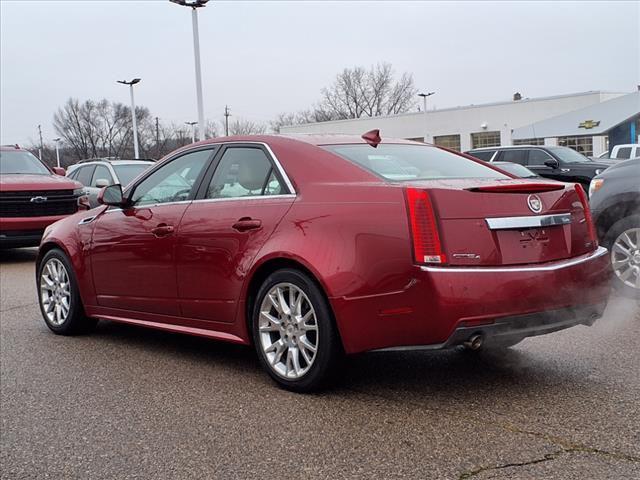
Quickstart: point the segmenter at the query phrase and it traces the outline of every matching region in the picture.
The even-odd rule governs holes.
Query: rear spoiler
[[[509,184],[499,185],[491,185],[468,188],[467,190],[473,192],[507,193],[528,193],[545,192],[561,190],[565,188],[565,185],[561,183],[518,183],[514,184],[510,183]]]

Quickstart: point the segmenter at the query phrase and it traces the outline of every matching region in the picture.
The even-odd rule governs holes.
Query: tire
[[[342,349],[336,326],[328,303],[317,284],[304,273],[293,269],[282,269],[273,273],[266,278],[259,290],[252,310],[251,324],[254,343],[261,365],[281,388],[296,392],[311,392],[327,385],[342,355]]]
[[[624,295],[633,298],[640,298],[640,215],[632,215],[617,221],[607,232],[604,239],[604,244],[610,251],[610,261],[614,275],[614,287]],[[630,254],[626,254],[618,247],[627,248]],[[625,259],[629,260],[625,263],[619,263]],[[628,244],[630,240],[633,245]]]
[[[46,253],[38,265],[36,280],[40,309],[46,325],[53,333],[61,335],[73,335],[83,333],[87,333],[95,328],[97,320],[86,317],[79,292],[75,273],[66,255],[60,249],[53,249]]]

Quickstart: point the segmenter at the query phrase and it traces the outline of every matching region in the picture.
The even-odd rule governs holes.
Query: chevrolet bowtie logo
[[[47,201],[48,199],[47,197],[41,196],[35,196],[37,197],[32,197],[30,200],[31,203],[43,203]]]
[[[600,125],[600,121],[587,120],[579,124],[579,128],[591,129]]]

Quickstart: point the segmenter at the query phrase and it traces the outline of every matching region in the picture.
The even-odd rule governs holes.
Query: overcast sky
[[[516,90],[529,97],[594,90],[633,91],[640,82],[640,11],[638,2],[495,2],[403,2],[213,1],[199,11],[205,108],[205,118],[220,120],[226,103],[235,116],[266,122],[280,112],[303,110],[318,100],[320,88],[331,83],[338,70],[357,65],[367,66],[382,61],[391,62],[397,72],[412,72],[418,88],[438,92],[429,101],[439,108],[509,99]],[[45,140],[55,136],[51,123],[54,111],[69,98],[129,101],[128,90],[114,81],[139,77],[144,80],[136,87],[136,104],[145,106],[164,121],[183,122],[197,119],[190,10],[165,0],[53,1],[0,0],[1,36],[1,102],[0,133],[2,143],[25,143],[37,137],[37,125],[42,123]]]

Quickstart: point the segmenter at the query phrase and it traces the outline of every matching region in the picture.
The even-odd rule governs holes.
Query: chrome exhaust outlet
[[[471,336],[468,340],[463,343],[464,347],[474,351],[479,349],[482,347],[483,343],[483,336],[480,334],[476,334]]]

